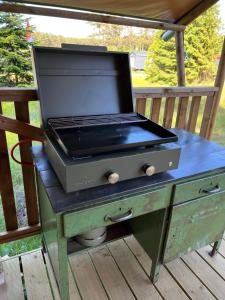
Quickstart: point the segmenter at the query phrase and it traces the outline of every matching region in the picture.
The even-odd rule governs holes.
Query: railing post
[[[208,131],[207,137],[210,139],[215,122],[217,112],[219,105],[224,84],[225,78],[225,36],[224,39],[221,55],[220,62],[218,67],[217,74],[215,81],[214,86],[219,88],[218,92],[216,93],[215,94],[214,98],[214,102],[212,110],[211,118]]]
[[[176,32],[175,36],[176,42],[176,53],[177,65],[177,69],[178,85],[181,86],[185,86],[185,71],[184,58],[185,60],[184,51],[184,32],[182,31],[180,32]]]

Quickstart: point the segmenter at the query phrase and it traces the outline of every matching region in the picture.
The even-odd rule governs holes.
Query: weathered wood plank
[[[34,225],[38,223],[39,223],[39,218],[37,200],[35,180],[35,177],[34,168],[29,168],[25,166],[22,166],[23,179],[26,205],[27,217],[28,221],[28,225]],[[17,120],[27,123],[30,123],[29,111],[28,102],[15,102],[15,111]],[[21,161],[32,163],[32,158],[30,149],[32,145],[31,141],[30,143],[24,144],[20,146],[20,149]],[[23,136],[25,135],[20,135],[18,136],[20,141],[27,137]]]
[[[160,275],[158,280],[155,284],[155,285],[160,293],[164,299],[170,300],[179,299],[188,299],[188,298],[184,292],[174,280],[165,268],[166,267],[162,266],[160,271]],[[147,254],[143,249],[141,246],[133,236],[128,236],[130,237],[125,238],[125,241],[139,262],[142,266],[148,276],[149,276],[151,267],[151,260]]]
[[[111,300],[124,299],[131,299],[129,300],[135,299],[125,280],[119,270],[116,264],[109,251],[106,247],[99,247],[97,248],[89,251],[90,254],[93,262],[108,295]]]
[[[4,215],[6,230],[14,230],[18,228],[17,218],[13,187],[9,160],[8,149],[5,131],[4,130],[0,130],[0,164],[1,168],[0,177],[0,190]],[[2,114],[2,110],[1,101],[0,104],[0,114]]]
[[[192,99],[189,115],[189,118],[187,128],[188,131],[195,133],[195,130],[197,122],[198,115],[201,101],[201,96],[194,96]]]
[[[180,86],[184,86],[185,84],[185,73],[184,56],[184,32],[177,32],[175,33],[176,45],[176,53],[177,67],[177,71],[178,85]]]
[[[173,116],[174,112],[175,100],[177,98],[173,97],[169,97],[167,98],[166,98],[164,114],[163,121],[163,126],[167,128],[171,128],[172,126]]]
[[[50,282],[50,283],[54,297],[54,300],[61,300],[60,297],[59,291],[54,275],[52,267],[47,253],[44,253],[45,261],[46,261],[46,265],[47,269]]]
[[[217,87],[167,87],[163,88],[134,88],[133,90],[135,97],[140,98],[148,98],[153,97],[151,98],[156,98],[167,97],[165,98],[172,97],[181,97],[202,96],[213,96],[214,94],[218,89]]]
[[[187,116],[188,100],[190,98],[186,97],[181,97],[179,100],[178,108],[177,112],[176,125],[177,128],[185,129],[186,128],[186,124],[187,120],[186,121]]]
[[[173,261],[166,264],[166,267],[179,284],[184,289],[191,299],[196,300],[201,300],[205,299],[210,300],[215,298],[210,292],[201,282],[194,274],[185,264],[181,259],[177,259]]]
[[[22,282],[20,268],[19,263],[19,259],[18,257],[16,258],[12,258],[9,260],[3,262],[3,266],[5,277],[5,292],[7,296],[6,300],[24,300],[24,295]],[[1,296],[0,294],[0,298],[2,299]]]
[[[205,107],[204,109],[202,122],[200,132],[200,136],[205,137],[203,138],[208,138],[209,136],[210,128],[210,124],[212,116],[212,114],[214,103],[214,96],[208,96],[206,100]]]
[[[218,87],[218,90],[214,97],[214,104],[212,113],[207,138],[208,136],[209,140],[212,134],[212,131],[215,124],[216,117],[218,108],[222,93],[224,85],[225,77],[225,37],[224,39],[223,46],[222,48],[220,60],[215,81],[215,86]]]
[[[20,102],[20,101],[24,102],[24,101],[28,102],[29,101],[37,101],[38,96],[37,95],[37,91],[36,89],[26,88],[0,88],[0,101],[16,101]]]
[[[152,102],[151,105],[151,109],[150,118],[153,122],[158,123],[159,121],[160,111],[162,99],[160,98],[153,98],[151,102]]]
[[[3,116],[0,113],[0,130],[4,130],[7,131],[21,135],[23,135],[30,138],[42,138],[43,131],[42,129],[23,122],[16,120]]]
[[[219,252],[225,259],[225,240],[222,240],[219,250]]]
[[[221,255],[219,253],[215,255],[213,256],[215,257],[211,257],[210,253],[212,250],[212,249],[209,245],[207,246],[202,248],[198,250],[197,251],[198,254],[222,277],[223,277],[225,281],[225,258]]]
[[[69,256],[69,261],[71,268],[73,274],[76,280],[82,299],[86,299],[86,300],[90,299],[95,300],[103,299],[108,299],[107,295],[102,285],[96,272],[89,256],[88,253],[84,253],[80,255],[74,255],[70,257]]]
[[[134,95],[138,98],[146,98],[150,97],[154,98],[169,97],[181,97],[194,96],[212,96],[220,89],[217,87],[174,87],[156,88],[152,88],[146,87],[148,88],[133,88]],[[0,101],[23,101],[21,102],[28,101],[37,101],[38,98],[36,89],[14,88],[0,88]]]
[[[5,276],[3,268],[3,265],[2,260],[0,255],[0,286],[4,284],[5,284]]]
[[[23,268],[23,269],[26,291],[28,299],[38,299],[53,300],[53,298],[50,287],[45,267],[41,251],[38,251],[21,257]]]
[[[44,254],[49,277],[54,297],[54,300],[61,300],[58,287],[56,282],[52,267],[47,253]],[[80,300],[81,298],[72,274],[72,272],[70,266],[68,266],[69,278],[69,291],[70,299],[73,300]]]
[[[22,227],[18,229],[10,231],[2,232],[0,234],[0,244],[2,243],[6,243],[24,238],[38,234],[41,232],[40,226],[38,223],[37,225],[31,226]]]
[[[146,98],[140,98],[142,99],[137,98],[136,101],[136,112],[141,113],[139,114],[145,115],[146,105]]]
[[[196,252],[192,252],[187,255],[185,255],[182,259],[185,263],[195,274],[203,283],[217,299],[224,299],[225,291],[225,283],[223,279],[202,259]]]
[[[109,249],[120,269],[137,299],[143,300],[148,299],[162,299],[160,295],[140,265],[123,240],[119,240],[111,243],[108,246]]]

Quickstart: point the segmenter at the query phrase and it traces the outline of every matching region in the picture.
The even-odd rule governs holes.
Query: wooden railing
[[[162,125],[167,128],[175,127],[185,129],[196,134],[196,128],[197,122],[200,112],[200,107],[202,111],[202,118],[199,125],[200,129],[198,132],[202,137],[209,138],[212,130],[212,124],[213,110],[215,102],[215,98],[218,88],[216,87],[175,87],[171,88],[138,88],[134,89],[134,93],[136,100],[136,111],[144,115],[149,115],[151,120]]]
[[[41,130],[35,127],[30,125],[29,101],[37,101],[37,94],[35,89],[8,89],[0,88],[0,190],[6,231],[0,234],[0,243],[7,242],[36,234],[40,232],[39,217],[35,184],[34,168],[21,167],[22,171],[26,209],[27,226],[22,228],[18,228],[18,215],[16,207],[10,165],[9,150],[7,144],[6,131],[10,131],[17,134],[19,140],[25,137],[35,137],[41,134]],[[212,127],[212,120],[215,98],[218,88],[212,87],[196,87],[191,88],[181,87],[175,87],[171,88],[138,88],[134,89],[134,94],[136,101],[136,111],[149,117],[155,122],[159,123],[168,128],[173,127],[183,128],[196,133],[197,120],[199,116],[199,112],[203,110],[203,115],[199,127],[199,134],[207,139],[210,135]],[[14,104],[16,120],[13,120],[2,115],[2,102],[11,102]],[[22,161],[32,161],[30,150],[30,145],[20,145],[20,152]]]

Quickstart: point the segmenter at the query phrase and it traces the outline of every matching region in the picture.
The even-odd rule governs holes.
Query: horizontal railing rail
[[[0,189],[5,227],[5,231],[0,234],[0,243],[3,243],[40,233],[39,216],[35,183],[35,176],[34,169],[21,166],[25,199],[26,209],[27,226],[18,228],[18,214],[13,186],[12,175],[12,171],[10,165],[10,159],[6,131],[11,131],[18,135],[19,140],[28,137],[37,137],[43,133],[40,129],[30,124],[30,120],[29,101],[38,101],[38,98],[36,89],[14,88],[0,88],[0,185]],[[198,126],[200,128],[198,133],[205,138],[209,138],[212,128],[212,116],[215,99],[218,88],[212,87],[171,87],[167,88],[137,88],[133,89],[136,111],[152,119],[153,121],[161,124],[167,128],[176,127],[186,129],[195,133],[199,116],[202,115],[201,120]],[[15,111],[15,120],[3,115],[2,103],[9,102],[13,103]],[[20,146],[20,153],[22,161],[32,162],[30,150],[31,144],[25,144]]]
[[[215,101],[215,96],[218,91],[218,87],[173,87],[167,88],[134,88],[134,94],[136,101],[136,111],[144,115],[149,114],[151,120],[162,125],[167,128],[175,127],[185,129],[194,133],[196,133],[196,128],[198,119],[200,116],[200,109],[203,111],[201,121],[199,125],[200,127],[199,133],[202,137],[209,138],[212,130],[212,118]]]

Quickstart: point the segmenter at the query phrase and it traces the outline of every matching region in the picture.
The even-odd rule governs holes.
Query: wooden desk
[[[179,144],[182,148],[179,168],[170,172],[118,183],[114,185],[109,185],[69,194],[65,194],[47,159],[46,155],[41,148],[33,148],[33,153],[36,164],[37,183],[41,221],[44,245],[48,253],[60,290],[61,296],[63,300],[69,299],[68,290],[68,271],[67,254],[73,252],[85,249],[72,239],[76,235],[89,230],[103,226],[108,226],[107,241],[119,238],[129,234],[133,233],[152,260],[151,277],[152,281],[156,281],[159,274],[160,265],[164,263],[210,243],[214,242],[213,255],[218,248],[225,229],[225,148],[182,130],[174,129],[175,133],[179,135]],[[129,214],[130,218],[126,221],[120,222],[121,217]],[[113,222],[105,216],[118,217],[118,222]],[[150,239],[155,244],[149,243]]]

